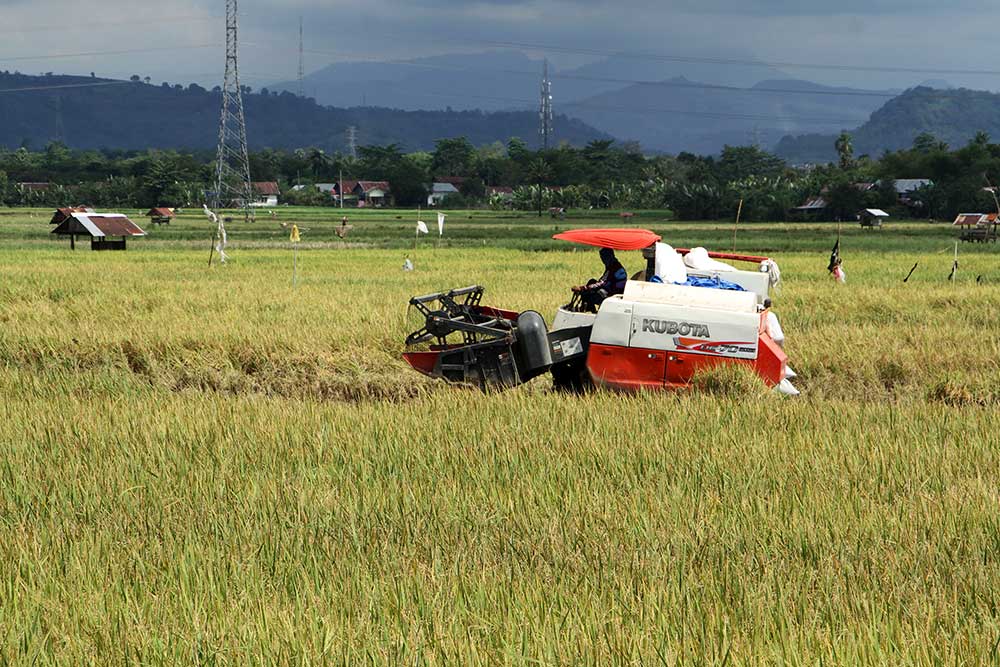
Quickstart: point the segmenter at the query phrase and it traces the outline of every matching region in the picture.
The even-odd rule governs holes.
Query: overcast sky
[[[493,49],[505,41],[553,46],[549,53],[531,49],[530,56],[548,55],[557,67],[571,67],[595,58],[586,51],[645,51],[673,56],[747,58],[786,63],[778,68],[796,78],[869,88],[906,87],[927,79],[945,79],[955,84],[1000,90],[1000,75],[936,73],[924,70],[1000,70],[1000,47],[991,33],[1000,22],[1000,4],[965,0],[838,0],[574,0],[240,0],[243,82],[256,88],[269,82],[296,77],[299,16],[304,17],[307,71],[343,60],[393,58]],[[215,84],[221,76],[224,0],[160,0],[155,3],[127,0],[0,0],[0,23],[4,37],[0,51],[0,68],[31,73],[49,71],[125,78],[134,72],[158,82]],[[874,67],[919,69],[914,72],[872,72],[859,68]],[[845,69],[793,67],[794,63],[840,66]],[[114,55],[78,55],[106,51],[120,52]]]

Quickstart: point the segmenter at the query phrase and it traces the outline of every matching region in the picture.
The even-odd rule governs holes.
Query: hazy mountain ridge
[[[634,140],[650,151],[716,153],[726,144],[756,143],[771,148],[788,134],[825,133],[859,125],[898,90],[871,91],[823,85],[796,79],[745,54],[702,54],[716,59],[727,58],[736,63],[720,67],[718,63],[666,56],[622,53],[605,57],[573,69],[550,68],[556,110],[579,119],[620,140]],[[413,110],[442,108],[498,110],[536,110],[543,62],[514,49],[467,54],[451,54],[393,62],[344,62],[327,66],[304,77],[304,91],[321,103],[338,105],[366,103]],[[298,91],[298,82],[274,83],[273,89]]]
[[[562,111],[614,136],[638,140],[648,148],[674,153],[684,151],[705,154],[715,154],[727,144],[757,144],[772,148],[783,137],[791,133],[830,132],[861,124],[894,93],[890,91],[866,91],[858,89],[825,86],[802,80],[765,80],[747,89],[713,86],[681,78],[666,81],[633,85],[620,90],[591,97],[578,103],[560,106]]]
[[[996,138],[1000,136],[1000,94],[962,88],[943,90],[920,86],[903,92],[873,113],[868,121],[851,131],[855,155],[878,155],[885,151],[909,148],[913,143],[914,138],[923,133],[929,133],[954,148],[966,144],[981,130]],[[777,147],[778,154],[793,162],[827,162],[838,158],[834,149],[835,135],[813,133],[800,136],[789,136],[782,139]]]
[[[58,76],[34,76],[0,73],[0,90],[10,91],[0,96],[0,145],[12,148],[27,144],[37,148],[52,140],[59,140],[74,148],[103,148],[126,149],[171,148],[206,149],[217,145],[220,94],[197,86],[161,86],[86,77]],[[531,145],[538,143],[538,114],[528,111],[488,113],[477,111],[407,111],[385,108],[331,108],[288,94],[246,94],[245,105],[250,148],[294,148],[315,146],[328,150],[344,150],[347,126],[357,126],[359,145],[398,143],[407,150],[431,149],[437,139],[464,135],[477,146],[518,136]],[[608,136],[574,119],[559,115],[554,122],[558,138],[579,145]],[[37,89],[12,93],[19,88]]]

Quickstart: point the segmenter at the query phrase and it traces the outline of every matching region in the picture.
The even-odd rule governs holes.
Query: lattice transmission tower
[[[353,159],[357,159],[357,126],[349,126],[346,130],[346,140],[348,153]]]
[[[541,87],[540,124],[540,131],[543,149],[548,150],[553,133],[553,102],[551,82],[549,75],[547,58],[544,62],[543,77]]]
[[[304,83],[305,73],[304,50],[303,25],[303,20],[300,15],[299,26],[299,55],[298,66],[298,93],[300,97],[305,97],[305,88]]]
[[[226,60],[224,82],[222,88],[222,102],[217,157],[214,208],[228,207],[242,209],[244,221],[253,221],[253,213],[250,205],[253,199],[253,188],[250,175],[245,116],[238,67],[238,0],[226,0]]]

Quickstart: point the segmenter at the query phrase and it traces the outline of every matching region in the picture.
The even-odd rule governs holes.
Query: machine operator
[[[627,273],[623,265],[619,262],[611,248],[601,248],[599,253],[605,270],[600,279],[591,279],[586,285],[573,287],[572,291],[580,295],[585,309],[589,312],[597,312],[597,308],[607,297],[624,293],[627,277]]]

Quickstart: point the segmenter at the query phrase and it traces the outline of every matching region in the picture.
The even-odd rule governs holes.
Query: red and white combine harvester
[[[623,294],[607,297],[594,314],[576,296],[556,313],[550,330],[541,314],[533,311],[516,312],[482,305],[483,287],[475,286],[410,299],[410,306],[421,315],[425,324],[407,337],[404,358],[419,372],[454,383],[475,385],[485,389],[501,389],[520,385],[542,374],[551,373],[556,387],[578,389],[594,386],[627,390],[687,387],[697,372],[722,364],[743,364],[750,367],[768,384],[787,394],[798,394],[789,381],[792,374],[781,346],[771,337],[777,320],[764,308],[770,289],[781,279],[776,265],[770,258],[670,248],[654,232],[638,229],[583,229],[558,234],[554,238],[613,250],[642,250],[647,268],[627,282]],[[718,260],[753,263],[753,270],[739,270]]]

